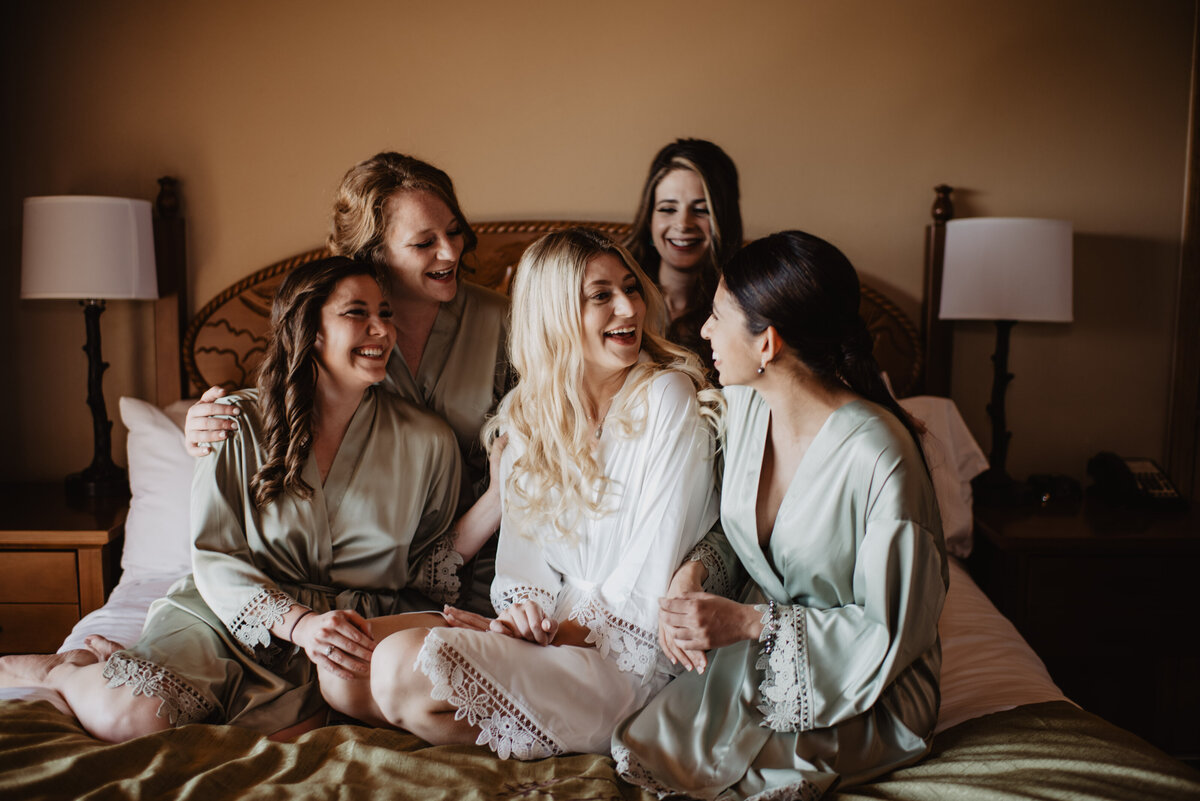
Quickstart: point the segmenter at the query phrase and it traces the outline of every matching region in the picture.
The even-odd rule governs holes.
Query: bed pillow
[[[131,493],[130,509],[127,516],[122,560],[123,580],[140,578],[146,575],[183,574],[191,572],[191,541],[189,521],[190,496],[194,459],[186,452],[182,426],[191,401],[179,401],[163,409],[136,398],[121,397],[119,401],[121,418],[128,430],[127,459]]]
[[[940,509],[947,551],[953,555],[964,559],[970,555],[973,545],[973,494],[970,481],[989,467],[986,458],[966,425],[953,401],[946,398],[930,396],[914,396],[898,401],[908,413],[922,422],[926,429],[922,442]]]

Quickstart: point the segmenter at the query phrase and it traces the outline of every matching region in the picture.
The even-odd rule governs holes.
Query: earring
[[[762,375],[765,371],[765,364],[762,364],[757,370],[757,374]]]

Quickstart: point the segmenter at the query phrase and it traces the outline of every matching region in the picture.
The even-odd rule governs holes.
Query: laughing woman
[[[197,466],[192,492],[193,572],[152,606],[140,640],[128,650],[104,641],[105,662],[82,650],[54,661],[36,683],[58,691],[82,724],[96,738],[118,741],[189,722],[228,722],[269,734],[282,732],[324,710],[317,682],[348,680],[367,671],[374,641],[368,618],[430,609],[450,578],[441,571],[459,490],[458,450],[451,430],[435,415],[372,385],[382,380],[395,338],[389,306],[374,266],[340,257],[298,266],[282,283],[272,307],[272,340],[259,371],[258,387],[223,398],[220,406],[242,410],[240,428]],[[485,520],[475,529],[459,527],[458,548],[477,547],[499,520]],[[31,678],[39,665],[26,662],[0,666],[0,677]]]
[[[571,751],[606,752],[614,725],[664,686],[673,673],[657,644],[658,598],[666,592],[673,570],[716,519],[712,440],[720,396],[708,387],[696,357],[659,336],[665,316],[660,296],[625,250],[600,234],[572,228],[537,240],[522,257],[514,278],[511,360],[520,378],[489,427],[508,436],[499,471],[503,512],[492,601],[500,614],[487,631],[446,627],[404,630],[377,645],[372,664],[376,722],[406,728],[432,743],[485,743],[502,756],[530,759]]]
[[[758,240],[741,251],[726,268],[703,333],[711,342],[728,403],[721,517],[727,539],[754,583],[749,605],[701,592],[708,571],[736,566],[730,553],[710,548],[704,559],[683,564],[662,606],[663,648],[678,662],[708,669],[683,675],[616,731],[612,749],[622,776],[661,795],[730,800],[752,797],[815,799],[836,784],[859,783],[920,758],[928,749],[938,711],[940,656],[937,626],[947,581],[940,517],[913,424],[883,385],[866,328],[858,316],[859,284],[854,269],[837,248],[811,235],[789,231]]]

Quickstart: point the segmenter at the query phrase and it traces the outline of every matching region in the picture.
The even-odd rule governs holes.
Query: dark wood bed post
[[[922,306],[921,333],[925,357],[925,370],[921,387],[924,394],[948,397],[950,393],[950,378],[953,338],[952,323],[940,321],[938,317],[940,302],[945,236],[945,224],[955,215],[951,196],[953,188],[943,183],[933,188],[936,194],[932,210],[933,221],[927,228],[923,301]]]
[[[180,359],[180,344],[186,319],[186,271],[185,226],[181,211],[177,180],[171,177],[163,177],[158,180],[160,188],[155,205],[156,213],[155,242],[159,299],[155,304],[155,328],[156,404],[163,406],[187,396],[188,390]]]

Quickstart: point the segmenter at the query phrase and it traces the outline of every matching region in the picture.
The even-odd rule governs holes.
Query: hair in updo
[[[861,288],[856,271],[844,254],[836,247],[821,238],[799,231],[785,231],[759,239],[746,246],[726,265],[723,276],[727,288],[746,317],[748,329],[755,335],[772,326],[808,369],[827,381],[843,383],[858,395],[890,410],[909,431],[923,456],[918,429],[887,388],[873,353],[873,339],[858,312]]]

